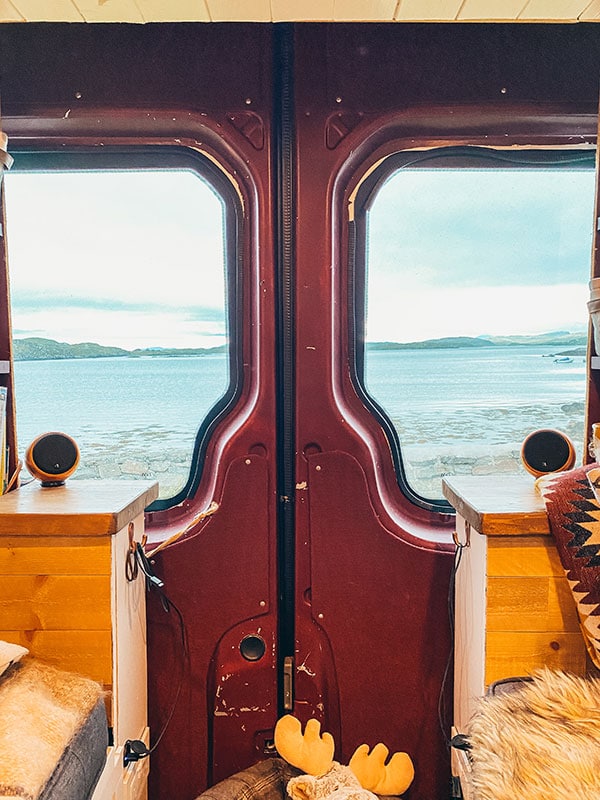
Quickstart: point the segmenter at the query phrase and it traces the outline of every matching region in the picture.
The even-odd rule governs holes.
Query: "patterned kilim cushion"
[[[555,473],[538,479],[537,483],[545,502],[550,528],[555,540],[560,559],[575,600],[581,628],[589,655],[595,665],[600,669],[600,504],[596,496],[595,490],[600,493],[600,469],[597,463],[562,473]]]

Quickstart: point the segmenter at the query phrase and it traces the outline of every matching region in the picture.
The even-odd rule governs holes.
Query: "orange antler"
[[[313,776],[323,775],[332,767],[335,744],[332,735],[326,732],[320,735],[320,722],[315,719],[308,720],[303,735],[300,721],[291,715],[286,715],[278,720],[275,728],[274,737],[275,746],[280,756],[294,766]]]
[[[414,777],[414,768],[409,755],[403,752],[397,752],[393,754],[388,764],[384,764],[390,750],[384,745],[379,742],[369,754],[369,745],[362,744],[356,750],[349,763],[350,768],[356,776],[363,787],[376,794],[385,795],[400,795],[408,789]]]

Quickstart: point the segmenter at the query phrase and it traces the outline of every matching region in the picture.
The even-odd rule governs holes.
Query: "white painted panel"
[[[24,17],[12,3],[7,0],[0,0],[0,22],[23,21]]]
[[[112,608],[113,630],[113,725],[115,744],[120,745],[128,739],[136,739],[145,729],[147,722],[147,643],[145,601],[145,580],[141,572],[133,582],[125,579],[125,566],[129,545],[128,526],[118,532],[111,540],[111,556],[112,564],[111,579],[113,603]],[[134,519],[134,541],[141,541],[144,530],[143,514]]]
[[[486,602],[487,578],[487,537],[472,529],[469,547],[465,548],[455,580],[455,599],[454,698],[454,725],[460,733],[466,731],[477,701],[485,692]],[[467,530],[467,524],[463,517],[456,515],[456,530],[461,541],[464,541],[463,532]]]
[[[456,19],[463,20],[512,20],[516,19],[526,4],[527,0],[497,0],[465,0]]]
[[[137,5],[134,0],[74,0],[77,7],[86,21],[91,22],[135,22],[140,23],[144,21],[141,13]]]
[[[197,21],[206,22],[211,20],[207,10],[205,0],[167,0],[135,0],[145,22],[193,22]]]
[[[271,0],[271,13],[273,22],[298,20],[309,21],[333,21],[334,17],[334,0],[303,0],[300,10],[298,0]]]
[[[269,0],[207,0],[208,8],[211,20],[216,22],[224,21],[267,22],[271,21],[271,9]]]
[[[397,0],[334,0],[334,19],[337,21],[393,21],[394,15],[397,4]]]
[[[586,8],[589,4],[589,0],[529,0],[522,13],[520,14],[519,19],[562,20],[575,20]]]
[[[123,771],[123,747],[109,747],[107,753],[107,757],[104,768],[95,787],[91,800],[113,800],[120,797],[119,790],[122,781]]]
[[[395,16],[396,20],[420,20],[424,21],[435,20],[454,20],[459,12],[462,2],[461,0],[401,0]]]
[[[80,22],[84,21],[82,16],[71,0],[52,0],[52,3],[47,0],[15,0],[19,10],[27,21],[74,22]]]
[[[595,20],[600,19],[600,0],[593,0],[593,2],[590,2],[583,13],[580,15],[580,19],[584,21],[589,20]]]

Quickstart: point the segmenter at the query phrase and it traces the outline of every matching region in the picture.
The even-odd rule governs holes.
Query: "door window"
[[[400,476],[410,492],[423,498],[441,499],[441,479],[443,475],[511,473],[521,471],[520,446],[527,433],[540,428],[559,428],[581,448],[585,407],[587,308],[595,182],[593,155],[580,154],[563,159],[523,152],[522,157],[465,150],[459,154],[437,151],[388,168],[364,199],[366,281],[363,382],[386,422],[397,451]]]
[[[44,431],[61,430],[75,438],[82,452],[77,478],[149,478],[159,480],[161,498],[176,498],[187,485],[201,427],[223,405],[232,384],[227,288],[228,234],[232,214],[219,190],[198,170],[179,168],[20,171],[18,153],[14,170],[6,176],[6,202],[19,448],[23,449]]]

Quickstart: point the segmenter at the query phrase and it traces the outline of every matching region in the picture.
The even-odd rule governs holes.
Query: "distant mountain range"
[[[13,349],[14,359],[18,361],[74,359],[89,358],[118,357],[192,356],[222,353],[226,352],[228,346],[224,345],[212,348],[152,348],[129,350],[121,348],[104,346],[90,342],[74,344],[65,343],[43,338],[26,338],[13,340]]]
[[[211,348],[162,348],[158,347],[132,350],[105,346],[90,342],[74,344],[70,344],[49,339],[34,337],[36,338],[14,339],[13,344],[14,359],[18,361],[72,359],[114,357],[170,357],[193,356],[226,353],[227,344]],[[407,343],[389,342],[368,342],[365,347],[370,351],[475,348],[499,346],[540,345],[556,347],[570,347],[585,346],[587,342],[587,334],[558,331],[532,336],[508,336],[448,337]]]
[[[224,353],[227,349],[226,345],[209,348],[162,348],[158,347],[129,350],[121,348],[105,346],[91,342],[71,344],[44,338],[35,337],[13,340],[14,360],[48,360],[117,357],[162,357],[193,356]],[[539,345],[550,346],[585,346],[587,342],[587,334],[559,331],[531,336],[516,335],[512,336],[449,337],[407,343],[391,342],[369,342],[366,346],[369,351],[437,349],[477,348],[499,346]]]
[[[366,349],[372,351],[393,350],[446,349],[469,348],[477,348],[499,346],[511,346],[536,345],[566,347],[583,346],[587,345],[587,334],[561,331],[536,335],[490,336],[468,337],[450,337],[405,343],[391,342],[370,342],[366,343]]]

